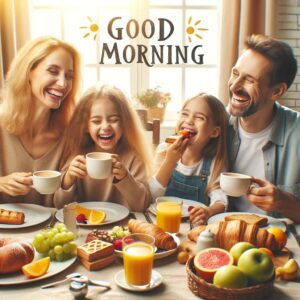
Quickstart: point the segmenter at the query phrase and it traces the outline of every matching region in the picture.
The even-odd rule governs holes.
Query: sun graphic
[[[91,25],[89,26],[80,26],[80,29],[88,29],[90,32],[85,33],[83,37],[83,38],[87,38],[89,35],[94,33],[94,35],[93,39],[96,40],[97,36],[97,32],[99,31],[99,26],[95,23],[93,22],[92,18],[88,16],[87,19],[90,21]]]
[[[192,21],[192,17],[189,17],[188,22],[188,27],[186,28],[186,32],[188,35],[188,41],[191,42],[192,42],[192,35],[193,35],[200,39],[203,39],[203,37],[195,31],[206,31],[209,29],[205,28],[196,28],[196,27],[201,21],[202,20],[198,20],[192,25],[191,26]]]

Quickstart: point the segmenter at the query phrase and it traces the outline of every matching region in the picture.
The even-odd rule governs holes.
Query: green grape
[[[68,233],[67,231],[67,241],[71,241],[75,239],[76,237],[76,236],[73,232],[69,231]]]
[[[63,247],[60,245],[56,245],[54,248],[54,252],[57,254],[59,254],[63,253]]]
[[[63,246],[63,252],[66,254],[68,254],[72,252],[71,249],[72,251],[72,245],[71,247],[70,243],[65,243]]]
[[[71,253],[75,251],[77,248],[77,246],[75,242],[74,241],[70,241],[72,242],[69,242],[70,247],[70,251]]]
[[[55,256],[55,260],[60,262],[64,260],[64,254],[62,253],[57,254]]]
[[[63,239],[63,234],[61,233],[57,233],[55,238],[56,238],[57,243],[59,244],[64,242]]]
[[[49,256],[51,260],[55,260],[56,256],[56,255],[53,249],[50,249],[48,252],[48,256]]]
[[[44,238],[42,234],[40,233],[39,233],[35,236],[34,241],[35,242],[39,243],[43,241]]]
[[[55,236],[55,233],[51,230],[50,230],[46,232],[45,235],[48,239],[50,239]]]
[[[66,243],[68,240],[68,236],[67,232],[62,232],[61,234],[60,232],[60,237],[61,243]]]
[[[65,224],[61,223],[58,224],[54,227],[60,232],[62,232],[63,229],[66,228]]]

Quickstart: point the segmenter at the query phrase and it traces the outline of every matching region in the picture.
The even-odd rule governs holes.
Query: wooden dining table
[[[154,261],[154,270],[158,271],[162,276],[163,280],[162,284],[150,291],[144,292],[133,292],[122,289],[114,282],[114,277],[116,273],[123,269],[123,263],[121,258],[116,257],[115,263],[105,268],[98,271],[89,271],[77,260],[65,270],[51,277],[33,282],[27,282],[23,284],[4,286],[0,284],[0,300],[6,300],[11,299],[15,300],[20,299],[28,299],[32,300],[49,299],[55,300],[74,299],[69,290],[69,283],[46,289],[42,289],[41,286],[50,283],[63,279],[69,274],[73,272],[78,272],[89,277],[91,279],[105,280],[111,283],[111,289],[107,289],[89,285],[86,299],[139,299],[142,297],[144,299],[200,299],[191,292],[187,283],[187,278],[186,267],[177,262],[177,254],[175,253],[167,257]],[[278,300],[295,299],[300,299],[300,279],[299,277],[294,281],[284,281],[276,280],[273,294],[270,299]],[[45,227],[51,220],[51,219],[41,224],[26,228],[20,229],[0,229],[0,236],[20,236],[28,238],[32,240],[35,234]],[[300,266],[300,248],[292,234],[288,234],[287,246]],[[118,225],[126,226],[129,218],[133,216],[138,219],[146,220],[144,213],[134,213],[120,222],[105,226],[97,227],[101,229],[110,230],[113,226]],[[87,235],[92,229],[91,227],[79,227],[79,236],[76,241],[78,245],[83,244]],[[189,222],[181,222],[179,237],[182,241],[186,240],[186,234],[189,229]],[[155,222],[155,216],[150,214],[152,222]],[[52,216],[56,210],[51,209]],[[297,226],[300,231],[299,225]]]

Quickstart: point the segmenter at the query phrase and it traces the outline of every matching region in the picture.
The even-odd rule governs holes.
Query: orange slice
[[[26,276],[31,278],[35,277],[39,277],[45,274],[48,270],[50,263],[50,257],[46,257],[41,259],[25,265],[22,267],[22,271]]]
[[[91,212],[91,209],[86,208],[79,205],[77,205],[76,208],[76,215],[83,214],[85,215],[86,219],[90,219],[89,218]]]
[[[98,210],[91,210],[91,212],[88,219],[89,223],[95,225],[102,223],[105,219],[106,217],[106,213],[104,211]]]

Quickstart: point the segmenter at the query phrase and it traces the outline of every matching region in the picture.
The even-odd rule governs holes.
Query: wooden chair
[[[157,146],[160,142],[160,120],[158,119],[153,119],[152,122],[147,120],[147,110],[145,109],[138,109],[136,110],[143,124],[146,131],[152,131],[152,142],[154,146]]]

